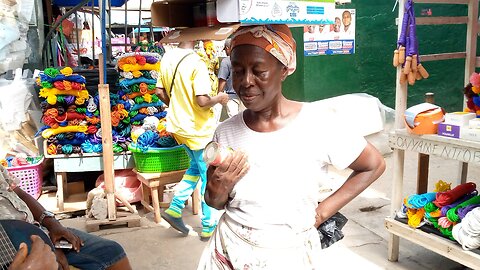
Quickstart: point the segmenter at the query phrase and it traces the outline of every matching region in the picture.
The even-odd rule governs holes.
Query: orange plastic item
[[[428,103],[422,103],[409,108],[405,112],[405,121],[407,130],[411,133],[420,135],[425,134],[437,134],[438,128],[438,124],[444,121],[445,111],[440,107],[436,105]]]

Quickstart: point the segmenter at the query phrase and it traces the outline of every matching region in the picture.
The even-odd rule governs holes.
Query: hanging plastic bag
[[[338,212],[324,222],[319,226],[318,231],[320,239],[322,249],[327,248],[336,242],[344,238],[344,233],[343,235],[342,229],[348,220],[343,214]]]
[[[22,79],[22,69],[17,69],[15,73],[14,81],[0,80],[0,123],[5,131],[21,130],[21,123],[27,121],[26,113],[31,101],[32,95],[29,91],[25,80]]]

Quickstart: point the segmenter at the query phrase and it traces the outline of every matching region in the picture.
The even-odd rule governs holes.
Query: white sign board
[[[221,22],[240,22],[244,24],[334,24],[334,19],[333,13],[335,9],[335,0],[310,0],[304,1],[272,0],[217,0],[217,19]]]

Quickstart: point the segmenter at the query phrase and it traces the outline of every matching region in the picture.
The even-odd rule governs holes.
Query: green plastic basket
[[[190,159],[183,145],[176,146],[168,148],[156,148],[150,147],[146,152],[142,152],[135,143],[131,143],[128,148],[133,154],[134,159],[136,166],[137,171],[142,173],[159,172],[164,172],[187,169],[189,167]]]

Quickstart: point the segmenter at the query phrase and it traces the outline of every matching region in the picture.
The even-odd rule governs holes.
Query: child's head
[[[203,42],[203,46],[205,51],[208,56],[209,54],[209,56],[214,54],[215,52],[215,47],[213,41],[209,40],[204,40]]]

